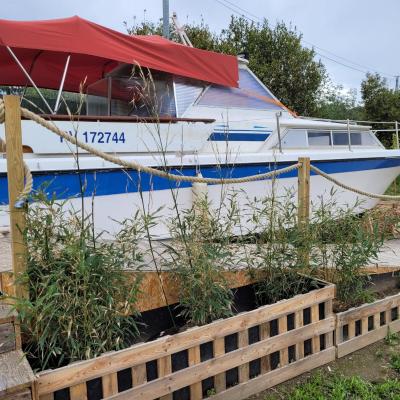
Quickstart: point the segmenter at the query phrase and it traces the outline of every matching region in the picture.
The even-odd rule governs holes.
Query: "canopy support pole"
[[[53,111],[48,103],[33,80],[30,76],[29,74],[24,67],[15,54],[9,46],[5,46],[10,54],[13,58],[24,74],[30,82],[37,92],[49,110],[52,115]]]
[[[63,74],[61,81],[60,86],[57,97],[56,102],[54,109],[54,114],[56,114],[58,110],[62,92],[64,85],[65,80],[71,56],[69,55],[68,55],[64,69]]]

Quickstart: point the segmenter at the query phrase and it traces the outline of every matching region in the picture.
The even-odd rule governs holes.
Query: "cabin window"
[[[310,147],[331,146],[331,138],[330,131],[308,131],[308,142]]]
[[[333,131],[333,144],[336,146],[344,146],[349,144],[349,136],[347,131]]]
[[[366,131],[368,132],[351,132],[351,144],[354,145],[359,146],[363,146],[380,147],[378,142],[372,134],[373,133]]]
[[[123,66],[105,78],[89,86],[87,90],[87,105],[88,115],[105,115],[151,117],[166,116],[176,117],[176,110],[173,83],[173,79],[171,75],[166,73],[156,72],[149,73],[148,71],[136,72],[129,66]]]
[[[177,115],[178,117],[182,117],[185,113],[188,108],[196,101],[204,89],[204,85],[197,81],[180,77],[175,77],[174,80],[175,91]]]
[[[282,147],[285,148],[303,148],[307,147],[307,134],[306,130],[296,129],[289,129],[282,139]]]
[[[229,108],[237,108],[263,110],[274,110],[278,111],[283,109],[268,89],[264,87],[252,73],[247,69],[239,68],[239,88],[230,88],[217,85],[211,85],[204,93],[199,100],[197,104],[201,106],[205,106]]]

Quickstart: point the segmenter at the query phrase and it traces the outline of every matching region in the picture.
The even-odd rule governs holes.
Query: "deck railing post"
[[[310,210],[310,158],[306,157],[303,157],[298,159],[300,166],[298,170],[298,223],[299,229],[303,232],[307,230],[309,222]],[[302,260],[304,265],[307,266],[309,259],[309,254],[307,250],[307,245],[308,244],[304,243],[304,249],[301,250],[299,256]]]
[[[20,97],[12,95],[4,95],[5,115],[5,130],[6,146],[7,168],[10,221],[12,256],[12,265],[14,277],[14,294],[19,298],[26,298],[28,295],[27,288],[18,281],[26,269],[26,248],[23,237],[23,232],[25,228],[25,208],[16,208],[15,204],[24,187],[24,175],[23,156],[22,137],[21,120]]]

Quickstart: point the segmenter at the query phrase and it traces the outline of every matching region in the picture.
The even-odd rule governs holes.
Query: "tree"
[[[316,111],[314,115],[317,117],[335,120],[344,120],[348,119],[353,120],[365,120],[364,109],[357,101],[357,93],[356,89],[350,89],[349,91],[345,91],[342,85],[334,85],[331,81],[327,81],[321,93]]]
[[[364,104],[366,119],[372,121],[386,122],[393,121],[400,121],[400,92],[389,88],[387,84],[387,80],[378,74],[370,74],[368,73],[362,83],[361,86],[362,97]],[[386,147],[393,147],[393,138],[390,134],[381,132],[377,135]],[[370,124],[375,128],[382,129],[382,124]],[[393,128],[393,126],[385,125],[385,129]]]
[[[313,49],[304,48],[301,44],[301,34],[295,29],[282,23],[277,24],[275,28],[270,27],[267,20],[260,24],[256,24],[243,18],[232,17],[229,26],[218,34],[211,32],[208,26],[202,20],[200,24],[188,24],[184,26],[186,32],[195,47],[203,49],[221,52],[233,55],[244,54],[249,61],[249,66],[267,87],[288,107],[300,114],[311,115],[317,108],[317,103],[319,96],[319,92],[326,78],[326,71],[321,61],[314,61],[315,53]],[[157,24],[147,22],[143,22],[127,29],[130,34],[161,34],[161,23]],[[175,32],[171,32],[171,40],[180,41]]]
[[[365,112],[368,120],[377,121],[400,121],[400,92],[388,88],[386,79],[381,77],[379,74],[370,74],[368,73],[362,83],[361,88],[362,98],[364,102]]]

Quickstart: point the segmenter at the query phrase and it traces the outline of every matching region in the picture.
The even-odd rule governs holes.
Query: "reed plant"
[[[66,208],[66,204],[46,195],[44,191],[39,191],[32,196],[33,205],[27,210],[27,222],[24,236],[27,248],[27,272],[24,278],[29,286],[29,299],[17,300],[16,307],[18,311],[24,339],[24,345],[33,366],[38,369],[60,366],[76,360],[89,359],[107,351],[122,349],[132,343],[139,333],[137,319],[139,314],[134,307],[139,293],[140,274],[129,280],[125,268],[139,268],[144,257],[139,247],[139,240],[143,233],[143,224],[138,215],[121,223],[121,229],[113,243],[102,240],[102,234],[95,235],[92,216],[88,215],[82,218],[82,214]]]
[[[175,217],[171,219],[170,226],[172,241],[166,248],[164,255],[164,263],[172,273],[179,286],[179,306],[182,310],[181,314],[189,324],[204,325],[216,319],[232,315],[233,295],[224,274],[228,266],[232,266],[233,251],[230,245],[232,234],[232,229],[235,224],[237,212],[234,200],[230,204],[227,212],[223,217],[218,209],[212,209],[207,197],[202,197],[195,202],[192,208],[182,211]]]
[[[363,273],[363,268],[376,259],[380,250],[384,246],[386,226],[393,223],[393,217],[381,215],[379,219],[370,218],[371,212],[367,211],[360,214],[363,205],[358,200],[352,205],[338,207],[335,192],[328,197],[321,197],[319,201],[313,205],[313,211],[310,223],[310,242],[312,246],[310,261],[321,276],[335,283],[337,287],[337,299],[347,307],[353,306],[373,300],[373,296],[368,287],[368,276]]]
[[[256,300],[259,305],[268,304],[299,294],[308,292],[317,283],[303,274],[309,271],[309,265],[303,255],[306,250],[305,246],[309,245],[307,229],[299,229],[297,221],[298,213],[296,200],[294,196],[294,192],[289,190],[281,195],[274,194],[260,199],[253,199],[247,206],[252,210],[247,224],[253,227],[246,236],[246,247],[249,240],[253,245],[252,251],[248,252],[245,260],[252,278],[256,279],[255,290]]]

